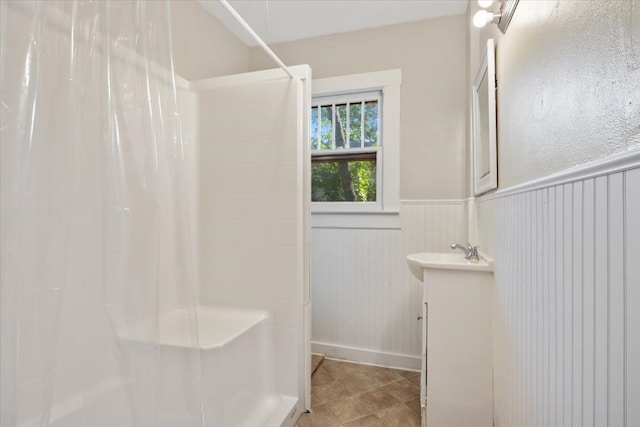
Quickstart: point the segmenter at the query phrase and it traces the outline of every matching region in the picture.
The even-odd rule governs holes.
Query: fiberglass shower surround
[[[171,426],[276,425],[304,409],[303,314],[306,253],[305,137],[309,83],[268,72],[192,83],[174,77],[168,3],[157,1],[62,1],[1,1],[1,168],[0,397],[2,426]],[[247,416],[247,384],[234,384],[238,390],[224,394],[225,373],[236,368],[224,365],[223,359],[236,360],[232,348],[255,356],[246,362],[265,374],[259,395],[253,395],[253,419],[230,421],[232,416]],[[228,123],[248,111],[233,101],[249,95],[254,105],[280,103],[283,109],[266,117],[253,110],[256,122],[263,120],[270,137],[248,126],[246,138],[234,140]],[[278,254],[273,265],[257,264],[249,275],[247,266],[223,257],[224,252],[239,255],[242,251]],[[197,120],[212,108],[220,108],[221,120]],[[256,175],[274,187],[257,187],[243,177]],[[227,179],[212,180],[211,172],[225,170]],[[245,350],[258,348],[252,339],[259,340],[264,354]],[[299,69],[298,76],[309,76],[308,68]],[[273,240],[275,230],[286,240]]]

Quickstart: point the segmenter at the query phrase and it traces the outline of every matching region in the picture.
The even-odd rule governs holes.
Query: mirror
[[[494,39],[489,39],[474,80],[472,98],[472,125],[474,184],[474,194],[479,195],[491,190],[497,188],[497,157],[496,134],[496,91],[495,68],[495,56]]]

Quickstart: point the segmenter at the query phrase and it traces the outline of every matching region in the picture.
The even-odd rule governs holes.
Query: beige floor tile
[[[378,411],[397,404],[401,402],[381,388],[379,388],[374,390],[357,395],[358,401],[373,412],[377,412]]]
[[[420,427],[421,423],[420,415],[410,409],[404,404],[393,406],[377,412],[375,415],[381,420],[382,420],[387,427]]]
[[[420,406],[419,395],[420,373],[345,362],[325,358],[319,362],[318,367],[312,375],[312,406],[313,410],[311,414],[302,414],[297,421],[296,427],[359,427],[386,427],[397,426],[408,427],[420,425]]]
[[[322,367],[319,367],[312,376],[311,381],[312,388],[317,387],[324,386],[336,380]]]
[[[315,408],[320,405],[327,403],[326,397],[324,400],[318,397],[312,389],[311,396],[311,407],[314,408]]]
[[[382,385],[397,381],[404,378],[402,376],[390,369],[374,366],[361,365],[361,371],[371,378],[375,380],[378,384]]]
[[[374,415],[370,415],[365,417],[352,421],[343,425],[346,427],[386,427],[384,423],[378,418]]]
[[[419,386],[410,381],[405,379],[400,381],[389,384],[383,387],[383,390],[401,402],[406,402],[414,399],[419,397],[420,390]]]
[[[360,403],[355,397],[339,400],[328,403],[327,405],[340,422],[345,423],[371,414],[373,412]]]
[[[354,372],[342,377],[339,381],[343,382],[352,394],[360,393],[374,389],[380,387],[380,383],[374,378],[362,372]]]
[[[420,398],[418,398],[404,403],[405,405],[406,406],[415,412],[420,415],[421,413],[421,407]]]
[[[339,379],[359,371],[359,365],[350,363],[335,361],[336,360],[325,359],[322,364],[322,368],[334,378]]]
[[[318,399],[318,403],[322,402],[323,403],[329,402],[335,400],[346,398],[353,394],[349,388],[348,384],[339,380],[337,380],[322,386],[316,387],[313,393]]]
[[[311,369],[312,375],[316,370],[319,366],[324,358],[324,355],[320,354],[312,354],[311,359]]]
[[[404,370],[396,369],[388,369],[391,371],[396,374],[405,378],[410,378],[416,375],[419,375],[420,373],[421,372]]]
[[[419,386],[420,386],[421,376],[419,373],[418,374],[407,378],[410,381]]]
[[[343,425],[334,415],[327,405],[321,405],[314,409],[313,409],[311,413],[303,413],[296,422],[299,427],[339,427]]]

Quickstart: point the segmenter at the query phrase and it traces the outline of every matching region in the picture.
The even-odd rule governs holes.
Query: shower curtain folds
[[[0,160],[0,361],[1,426],[203,426],[201,369],[196,320],[195,289],[190,249],[182,138],[176,100],[168,3],[163,1],[50,1],[28,2],[2,0],[1,5]],[[178,362],[159,343],[159,320],[164,312],[183,310],[189,318],[186,338],[193,350],[182,351]],[[182,375],[172,375],[177,368]]]

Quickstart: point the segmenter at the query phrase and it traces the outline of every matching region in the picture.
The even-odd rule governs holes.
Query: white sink
[[[470,261],[465,259],[462,253],[434,253],[424,252],[407,255],[407,259],[409,267],[413,275],[422,282],[423,278],[423,269],[440,269],[466,271],[476,271],[493,272],[493,261],[483,257],[478,261]]]

